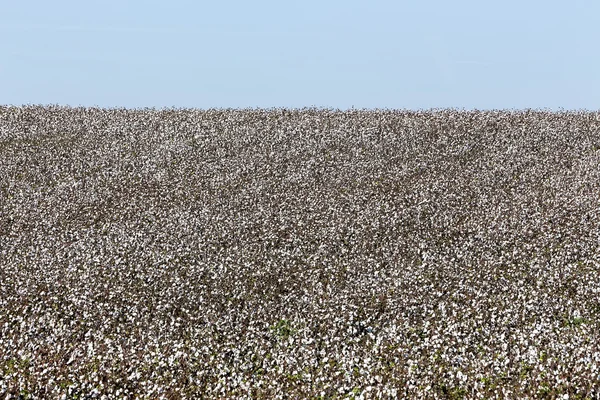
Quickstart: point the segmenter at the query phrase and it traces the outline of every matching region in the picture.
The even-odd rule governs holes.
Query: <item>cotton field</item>
[[[288,109],[137,110],[38,106],[0,106],[0,398],[127,399],[265,398],[368,399],[372,398],[475,399],[600,398],[600,113],[583,111],[429,111]]]

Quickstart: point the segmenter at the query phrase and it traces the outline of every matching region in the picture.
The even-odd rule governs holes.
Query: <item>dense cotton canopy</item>
[[[0,109],[0,393],[55,399],[63,395],[190,398],[299,398],[345,396],[423,398],[520,398],[563,395],[598,397],[600,299],[600,114],[587,112],[495,111],[484,112],[438,111],[230,110],[132,110],[31,106]]]

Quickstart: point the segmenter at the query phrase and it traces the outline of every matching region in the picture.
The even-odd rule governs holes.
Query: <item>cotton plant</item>
[[[597,350],[600,274],[598,194],[600,190],[597,147],[600,142],[600,117],[594,112],[504,111],[345,111],[309,108],[300,110],[194,110],[190,109],[142,110],[30,106],[0,108],[0,378],[0,394],[8,398],[420,398],[598,398],[600,354]]]

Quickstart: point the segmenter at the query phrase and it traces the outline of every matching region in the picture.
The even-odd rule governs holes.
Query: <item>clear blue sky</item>
[[[344,0],[262,1],[100,0],[8,1],[0,1],[0,104],[53,104],[116,107],[269,107],[398,108],[421,109],[444,107],[489,109],[500,108],[600,109],[600,2],[593,0],[414,1]]]

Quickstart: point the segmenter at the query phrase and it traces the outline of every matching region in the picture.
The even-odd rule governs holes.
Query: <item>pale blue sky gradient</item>
[[[398,108],[421,109],[447,107],[474,109],[512,109],[533,108],[599,110],[600,102],[600,1],[515,1],[403,1],[361,0],[245,1],[57,0],[53,1],[1,1],[0,16],[0,104],[58,104],[76,106],[137,107],[267,107]]]

